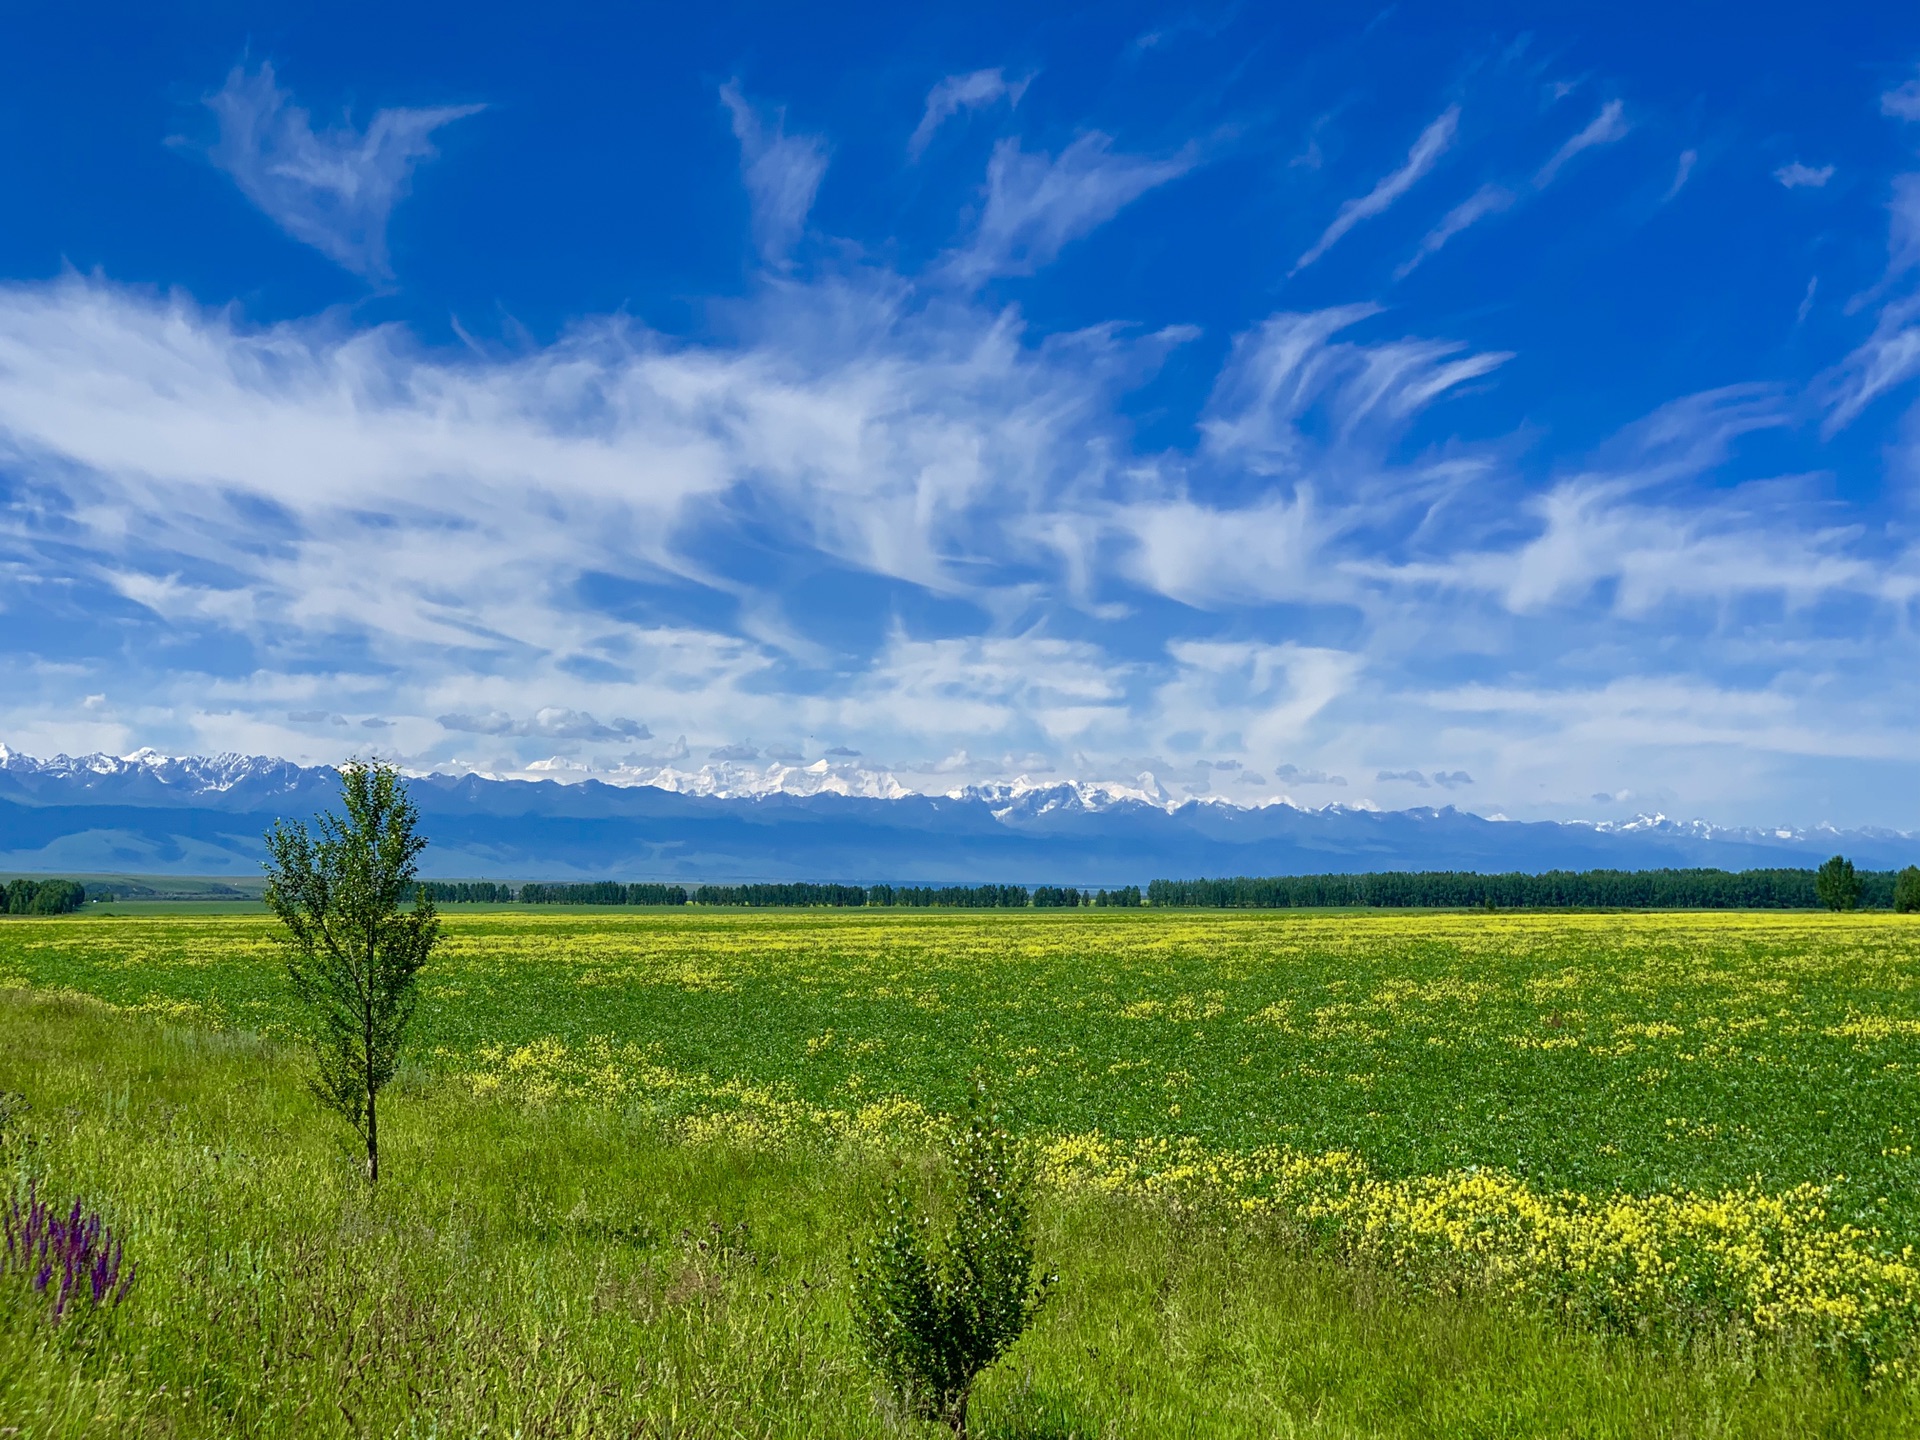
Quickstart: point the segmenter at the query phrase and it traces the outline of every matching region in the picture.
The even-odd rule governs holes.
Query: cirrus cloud
[[[292,237],[315,248],[345,268],[374,281],[391,278],[386,228],[393,210],[407,192],[416,167],[438,154],[431,140],[436,131],[485,108],[475,104],[378,110],[363,130],[348,123],[316,133],[309,113],[278,85],[272,64],[263,61],[256,70],[235,66],[222,89],[205,98],[218,120],[219,135],[207,152],[209,159],[232,177],[243,193]]]

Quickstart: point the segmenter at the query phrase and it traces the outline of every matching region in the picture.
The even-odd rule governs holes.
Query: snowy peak
[[[1839,844],[1850,835],[1870,835],[1885,839],[1904,839],[1903,832],[1881,829],[1844,832],[1828,824],[1805,827],[1722,827],[1701,819],[1678,821],[1659,813],[1642,813],[1626,821],[1569,821],[1604,834],[1662,836],[1704,841],[1728,841],[1759,844],[1812,845]]]
[[[999,819],[1032,818],[1065,811],[1098,812],[1126,802],[1172,811],[1179,804],[1149,772],[1142,772],[1133,783],[1102,781],[1037,782],[1024,775],[1012,781],[964,786],[947,792],[949,798],[984,803]]]
[[[597,772],[592,777],[613,785],[648,786],[677,793],[722,799],[753,798],[774,795],[807,796],[829,794],[851,797],[890,800],[904,798],[916,793],[888,772],[823,758],[805,766],[775,761],[763,767],[736,762],[713,762],[694,770],[682,770],[670,765],[654,767],[623,766],[613,772]]]
[[[145,747],[122,757],[99,752],[75,757],[62,753],[42,761],[0,743],[0,772],[19,780],[63,781],[90,789],[102,784],[150,783],[189,795],[226,792],[243,783],[257,781],[289,788],[298,783],[303,769],[291,762],[269,757],[225,753],[209,757],[175,757]]]

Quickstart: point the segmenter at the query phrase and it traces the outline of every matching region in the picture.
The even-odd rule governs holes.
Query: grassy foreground
[[[1015,1123],[1057,1188],[1246,1207],[1337,1234],[1345,1255],[1425,1289],[1475,1285],[1609,1333],[1755,1336],[1769,1344],[1821,1346],[1886,1379],[1920,1374],[1920,1159],[1911,1130],[1920,1111],[1920,923],[1896,914],[1345,915],[1136,911],[459,914],[427,975],[415,1053],[432,1076],[503,1103],[645,1115],[664,1132],[781,1152],[847,1139],[887,1149],[931,1143],[976,1065],[995,1075]],[[132,1011],[198,1027],[284,1036],[295,1017],[271,920],[255,917],[0,921],[0,985],[80,990]]]
[[[393,1094],[388,1181],[369,1197],[286,1053],[261,1039],[135,1018],[81,997],[0,991],[0,1089],[24,1093],[33,1108],[8,1126],[4,1166],[106,1210],[142,1271],[129,1301],[106,1321],[49,1327],[22,1285],[0,1276],[0,1424],[24,1435],[887,1435],[914,1431],[889,1417],[852,1344],[842,1284],[850,1225],[874,1200],[891,1162],[866,1152],[676,1144],[640,1112],[476,1098],[470,1087],[419,1073]],[[1920,1397],[1909,1382],[1862,1393],[1845,1371],[1793,1352],[1663,1348],[1571,1332],[1474,1299],[1410,1298],[1392,1284],[1304,1253],[1258,1221],[1086,1194],[1042,1204],[1043,1248],[1065,1281],[1035,1331],[981,1385],[975,1432],[991,1436],[1248,1435],[1898,1435],[1920,1428]]]

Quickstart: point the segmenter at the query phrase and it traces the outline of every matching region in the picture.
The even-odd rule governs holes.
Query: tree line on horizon
[[[1710,868],[1483,873],[1468,871],[1384,872],[1154,881],[1147,888],[1148,904],[1168,908],[1296,908],[1397,907],[1536,909],[1891,909],[1903,912],[1920,911],[1920,866],[1897,871],[1858,871],[1845,857],[1835,856],[1818,868],[1778,868],[1731,871]]]
[[[1053,886],[984,885],[970,886],[867,886],[805,882],[728,884],[687,886],[652,882],[527,882],[517,889],[504,883],[417,881],[411,893],[438,903],[501,903],[610,906],[670,906],[693,905],[754,908],[955,908],[978,909],[1035,908],[1139,908],[1145,898],[1139,886],[1092,890]]]
[[[966,886],[859,885],[804,882],[687,885],[653,882],[527,882],[519,887],[493,882],[417,882],[417,892],[439,903],[504,903],[595,906],[699,906],[745,908],[1173,908],[1820,909],[1920,910],[1920,866],[1896,871],[1862,871],[1837,855],[1819,868],[1777,868],[1730,871],[1712,868],[1485,873],[1470,871],[1397,871],[1154,881],[1149,885],[1090,890],[1059,886],[982,885]]]
[[[1273,908],[1720,909],[1871,909],[1920,912],[1920,865],[1897,871],[1860,871],[1841,855],[1816,868],[1777,868],[1731,871],[1710,868],[1486,873],[1470,871],[1401,871],[1154,881],[1149,885],[1090,890],[1071,887],[986,884],[970,886],[859,885],[802,882],[693,885],[659,882],[570,882],[412,881],[407,898],[443,904],[509,904],[577,906],[699,906],[745,908],[907,908],[911,909],[1140,908],[1263,909]],[[69,880],[21,878],[0,886],[0,915],[58,915],[72,913],[90,900],[116,899],[112,889]]]
[[[418,892],[442,904],[464,902],[612,906],[698,906],[748,908],[1176,908],[1815,909],[1920,911],[1920,866],[1897,871],[1862,871],[1839,855],[1819,867],[1730,871],[1711,868],[1484,873],[1472,871],[1400,871],[1153,881],[1150,885],[1094,890],[1042,885],[908,886],[798,882],[697,885],[611,882],[529,882],[519,887],[490,882],[418,882]]]

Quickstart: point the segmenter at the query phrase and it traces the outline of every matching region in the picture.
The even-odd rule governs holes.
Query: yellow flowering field
[[[1920,1176],[1911,1133],[1920,1125],[1920,924],[1896,915],[1319,915],[1283,912],[557,912],[454,914],[422,1008],[421,1054],[478,1092],[535,1103],[633,1106],[687,1132],[775,1144],[836,1138],[906,1145],[935,1133],[976,1065],[994,1072],[1055,1184],[1128,1193],[1180,1193],[1272,1215],[1417,1285],[1483,1287],[1612,1331],[1722,1330],[1830,1347],[1871,1370],[1907,1370],[1920,1311]],[[0,921],[0,983],[71,988],[192,1023],[281,1032],[291,1016],[268,921],[249,917]]]

